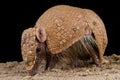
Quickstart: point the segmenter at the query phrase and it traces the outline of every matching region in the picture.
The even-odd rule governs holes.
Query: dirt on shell
[[[24,63],[22,62],[13,61],[13,62],[0,63],[0,80],[120,80],[120,55],[112,54],[114,55],[108,56],[104,56],[106,59],[110,61],[111,62],[107,64],[103,64],[101,67],[97,67],[97,66],[93,64],[89,64],[86,66],[84,66],[76,68],[62,69],[55,67],[54,69],[46,71],[44,71],[44,63],[45,65],[44,60],[40,66],[37,74],[33,76],[29,76],[26,70],[25,69]]]

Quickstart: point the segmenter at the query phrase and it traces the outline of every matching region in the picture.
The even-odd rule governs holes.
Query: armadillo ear
[[[36,28],[36,34],[37,38],[40,42],[44,42],[46,39],[46,33],[44,28],[40,26]]]

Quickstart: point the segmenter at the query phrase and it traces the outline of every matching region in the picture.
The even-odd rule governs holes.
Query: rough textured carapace
[[[99,48],[100,56],[101,58],[104,54],[104,52],[108,42],[107,37],[106,30],[104,24],[98,15],[93,11],[89,9],[84,9],[70,6],[66,5],[57,5],[59,6],[55,6],[49,9],[41,16],[40,17],[37,21],[35,27],[43,26],[45,29],[47,36],[47,42],[49,50],[54,54],[56,54],[67,48],[73,44],[77,41],[85,34],[89,34],[93,33],[95,37],[95,39]]]
[[[21,44],[22,56],[24,61],[26,65],[26,69],[28,70],[32,70],[30,69],[34,66],[36,55],[36,50],[35,49],[37,46],[35,39],[36,38],[35,35],[35,28],[31,28],[24,30],[22,34]]]
[[[31,75],[35,74],[36,67],[43,57],[45,58],[46,62],[46,70],[50,65],[50,67],[55,65],[56,63],[60,61],[63,63],[66,61],[71,63],[74,62],[75,59],[83,58],[84,59],[86,53],[90,55],[97,66],[99,63],[103,63],[106,62],[106,61],[103,56],[108,42],[106,31],[104,24],[102,21],[102,19],[93,11],[89,9],[84,9],[67,5],[59,5],[51,8],[44,12],[36,22],[35,26],[32,28],[27,29],[23,31],[22,36],[21,47],[22,51],[23,59],[25,62],[28,70],[30,71]]]

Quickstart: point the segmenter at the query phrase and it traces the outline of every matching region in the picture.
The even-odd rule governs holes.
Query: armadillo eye
[[[41,50],[42,49],[37,47],[36,49],[36,53],[40,52]]]

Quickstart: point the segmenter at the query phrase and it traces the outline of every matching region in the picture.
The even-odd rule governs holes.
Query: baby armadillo
[[[89,9],[84,9],[67,5],[58,5],[49,9],[43,13],[37,21],[34,27],[24,30],[22,34],[21,44],[21,48],[22,52],[23,60],[25,62],[26,68],[31,76],[37,73],[37,70],[40,64],[42,59],[44,59],[46,60],[46,64],[45,68],[47,71],[48,67],[52,68],[54,67],[56,63],[61,62],[61,64],[73,64],[77,62],[77,60],[81,59],[84,60],[89,58],[87,57],[91,57],[96,65],[100,67],[101,63],[105,63],[109,61],[105,60],[103,56],[108,42],[106,31],[104,24],[98,15],[93,11]]]

